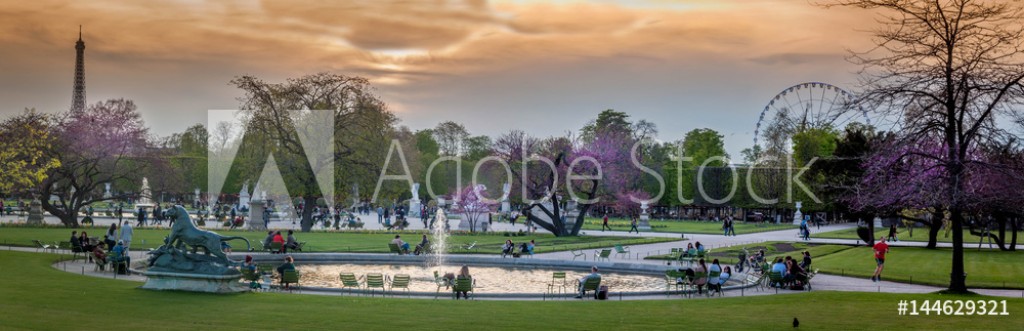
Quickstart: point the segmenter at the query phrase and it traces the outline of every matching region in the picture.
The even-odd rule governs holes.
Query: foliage
[[[60,166],[60,160],[47,152],[55,144],[52,127],[55,121],[51,116],[37,112],[33,109],[27,109],[20,115],[9,118],[0,123],[0,192],[11,192],[15,190],[19,191],[35,187],[46,178],[49,171]]]

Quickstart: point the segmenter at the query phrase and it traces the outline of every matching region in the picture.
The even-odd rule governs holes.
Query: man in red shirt
[[[885,254],[888,253],[889,249],[888,245],[885,242],[885,237],[880,237],[877,243],[873,246],[875,261],[876,259],[877,266],[874,273],[872,277],[872,281],[882,281],[880,276],[884,267],[885,258]]]
[[[608,214],[606,213],[603,218],[602,228],[602,232],[606,230],[604,229],[612,230],[609,225],[608,222],[609,221]]]

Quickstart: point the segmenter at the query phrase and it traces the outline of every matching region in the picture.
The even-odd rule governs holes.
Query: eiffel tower
[[[76,43],[75,47],[76,51],[76,61],[73,94],[71,109],[73,111],[81,111],[85,109],[85,87],[84,64],[84,56],[85,44],[82,38],[82,31],[80,25],[80,30],[79,39]]]

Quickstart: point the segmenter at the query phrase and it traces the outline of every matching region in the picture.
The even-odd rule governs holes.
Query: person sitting
[[[472,277],[469,272],[468,266],[463,264],[457,276],[457,278],[462,279],[471,279]],[[461,296],[468,300],[468,292],[464,291],[457,291],[456,294],[456,299],[458,299],[461,293]]]
[[[700,255],[704,253],[705,251],[705,249],[703,245],[698,241],[697,243],[696,241],[696,246],[697,254]]]
[[[276,268],[276,270],[281,277],[283,278],[285,271],[290,270],[296,270],[293,257],[289,255],[285,257],[284,263]],[[285,289],[289,289],[289,284],[285,284]]]
[[[526,245],[526,249],[525,253],[532,255],[534,254],[535,244],[535,242],[532,238],[529,243]]]
[[[107,255],[105,252],[105,243],[101,242],[94,246],[92,252],[92,256],[98,264],[100,266],[100,270],[104,270],[104,266],[108,263],[107,259]]]
[[[113,255],[112,256],[111,261],[117,265],[116,272],[121,273],[121,265],[130,266],[130,256],[128,256],[126,248],[123,241],[118,241],[115,247],[111,251]],[[127,270],[124,271],[127,272]]]
[[[515,246],[513,242],[510,240],[506,240],[505,244],[502,247],[502,256],[503,258],[507,256],[508,255],[512,255],[514,251]]]
[[[300,247],[298,247],[298,243],[295,238],[293,230],[288,230],[287,234],[288,233],[286,242],[284,246],[286,247],[285,252],[286,254],[288,249],[296,250]]]
[[[280,231],[275,231],[274,235],[272,239],[272,243],[277,243],[281,244],[281,247],[278,253],[284,253],[286,248],[285,241],[284,237],[281,235]]]
[[[707,281],[708,288],[709,292],[713,290],[721,292],[721,279],[720,277],[722,270],[718,259],[713,259],[713,260],[708,270],[709,274],[716,272],[720,273],[718,277],[709,277]]]
[[[774,263],[771,268],[771,272],[774,272],[779,274],[780,275],[785,276],[786,270],[787,270],[786,266],[783,262],[782,258],[776,258],[775,262]],[[772,286],[780,286],[783,284],[777,283],[773,283]]]
[[[274,230],[273,232],[272,230],[267,232],[267,236],[265,238],[262,243],[264,248],[269,250],[273,241],[274,237]]]
[[[255,274],[257,271],[257,267],[252,256],[246,254],[244,262],[241,268]],[[257,280],[250,280],[250,288],[254,289],[258,289],[262,288],[262,287]]]
[[[427,252],[425,252],[425,251],[429,244],[429,241],[427,235],[423,234],[421,242],[416,246],[414,253],[415,255],[419,255]]]
[[[226,253],[230,253],[232,252],[232,248],[228,242],[226,241],[221,241],[221,250]]]
[[[706,264],[704,259],[699,259],[697,265],[694,269],[695,274],[700,273],[705,273],[704,277],[694,277],[692,284],[696,286],[698,290],[698,294],[702,294],[703,287],[707,284],[708,278],[706,273],[708,272],[708,268]]]
[[[92,240],[90,239],[85,231],[82,231],[79,237],[79,241],[82,246],[82,252],[88,253],[93,251],[96,246],[92,244]],[[92,262],[92,257],[90,254],[86,254],[90,262]]]
[[[719,285],[719,291],[721,291],[721,285],[725,284],[727,280],[731,278],[732,271],[730,267],[729,266],[725,266],[723,271],[720,276]]]
[[[683,257],[694,257],[697,255],[697,251],[694,247],[692,243],[688,243],[686,252],[683,255]]]
[[[403,241],[400,237],[400,235],[396,235],[394,239],[391,243],[397,245],[403,253],[404,254],[408,254],[409,252],[410,246],[411,245],[406,242]]]
[[[72,233],[70,239],[71,246],[71,250],[73,253],[77,253],[84,252],[83,247],[81,243],[80,238],[77,234],[77,231],[72,231]]]
[[[574,298],[581,299],[585,294],[585,284],[589,279],[594,278],[601,278],[601,276],[598,272],[598,266],[592,266],[590,274],[583,277],[579,280],[579,295]]]
[[[803,285],[807,280],[807,276],[805,270],[800,267],[796,260],[790,260],[789,264],[790,266],[787,277],[793,285],[794,289],[801,288],[801,290]]]
[[[803,257],[802,261],[799,265],[800,269],[807,270],[811,264],[812,261],[811,258],[809,251],[804,251],[803,253]]]

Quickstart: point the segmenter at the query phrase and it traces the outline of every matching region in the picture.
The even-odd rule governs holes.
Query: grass
[[[790,329],[794,316],[800,319],[802,329],[819,330],[880,329],[997,329],[1018,330],[1024,328],[1024,319],[1019,317],[1024,299],[1006,298],[1010,316],[897,316],[895,310],[899,300],[978,299],[1005,300],[1001,298],[931,294],[898,294],[813,291],[796,294],[749,297],[730,297],[708,300],[576,301],[519,301],[390,299],[271,293],[252,293],[225,295],[140,290],[138,283],[85,276],[59,271],[50,266],[56,255],[1,251],[0,269],[17,271],[0,273],[0,312],[0,329],[69,329],[116,324],[117,328],[129,330],[170,329],[250,330],[255,329],[416,329],[474,330],[487,329],[600,330],[643,330],[678,329],[683,326],[732,330],[763,329]]]
[[[588,249],[614,246],[615,244],[634,245],[672,241],[677,239],[667,238],[600,237],[596,236],[556,237],[550,234],[542,234],[506,237],[501,233],[474,234],[456,232],[447,239],[452,253],[469,253],[500,254],[502,245],[508,238],[517,244],[534,239],[537,246],[534,253],[542,253],[575,249]],[[355,231],[333,232],[316,231],[305,233],[295,233],[296,240],[307,242],[305,251],[322,252],[342,252],[389,253],[387,244],[398,234],[402,235],[403,239],[412,244],[419,242],[424,231]],[[71,230],[86,231],[92,237],[102,237],[107,227],[84,227],[76,229],[56,227],[0,226],[0,243],[21,246],[33,246],[32,239],[50,243],[69,240]],[[169,229],[135,228],[132,248],[155,248],[162,245],[164,237],[169,233]],[[231,236],[241,236],[247,238],[253,246],[257,246],[266,236],[265,232],[247,231],[217,231],[220,235]],[[244,248],[244,242],[234,241],[229,243],[236,249]],[[477,241],[476,249],[468,251],[461,247]]]
[[[845,239],[858,240],[860,239],[856,232],[858,228],[853,228],[812,234],[813,238]],[[915,228],[913,237],[910,237],[906,228],[900,228],[897,237],[902,241],[913,241],[928,242],[928,228]],[[980,237],[972,234],[965,230],[964,233],[964,244],[974,244],[979,242]],[[937,238],[937,242],[952,243],[952,232],[949,237],[945,237],[945,230],[940,230]],[[885,227],[881,228],[876,228],[874,238],[884,237],[888,235],[889,228]],[[1024,232],[1018,232],[1018,238],[1024,241]],[[1007,231],[1007,237],[1009,238],[1012,232]],[[988,244],[987,239],[982,244]],[[993,247],[996,247],[994,240]]]
[[[882,279],[894,281],[941,286],[948,285],[951,266],[951,249],[930,249],[914,247],[892,247],[887,257]],[[968,286],[980,288],[1001,288],[1024,289],[1024,252],[1007,252],[995,250],[987,250],[965,249],[964,260]],[[869,278],[873,272],[875,265],[871,248],[862,246],[840,251],[832,254],[816,258],[813,263],[814,267],[828,273]]]
[[[692,234],[723,234],[722,222],[704,221],[676,220],[649,220],[653,232],[658,232]],[[736,222],[734,226],[736,234],[744,234],[793,229],[798,227],[791,224],[777,224],[754,223]],[[617,218],[609,219],[609,227],[616,231],[628,231],[631,227],[629,219]],[[593,231],[601,231],[603,219],[593,218],[587,218],[582,229]]]
[[[801,242],[769,242],[765,243],[756,243],[732,246],[722,249],[714,249],[710,251],[708,261],[715,258],[719,259],[721,264],[735,264],[739,262],[738,257],[740,252],[746,248],[751,256],[760,250],[765,250],[766,256],[766,260],[771,260],[777,257],[791,256],[797,259],[802,259],[802,252],[807,251],[815,258],[851,248],[851,246],[816,244]],[[666,260],[673,259],[669,254],[662,255],[652,255],[645,259]]]

